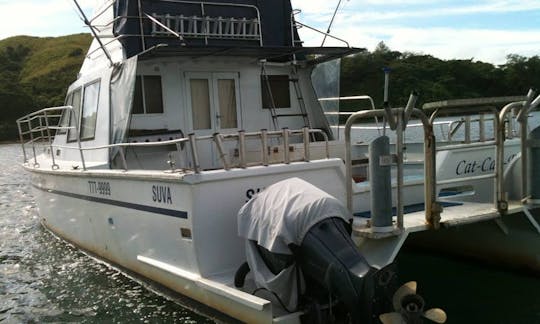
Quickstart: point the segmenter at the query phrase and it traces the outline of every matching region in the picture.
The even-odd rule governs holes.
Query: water
[[[41,323],[45,322],[78,323],[212,323],[213,321],[181,307],[177,304],[148,290],[139,284],[101,263],[83,254],[58,239],[40,226],[38,212],[29,185],[30,176],[19,165],[22,160],[22,154],[19,145],[0,145],[0,323]]]
[[[199,315],[149,290],[114,270],[81,253],[54,237],[40,226],[38,212],[29,187],[29,175],[18,165],[23,158],[18,145],[0,145],[0,323],[143,323],[210,323],[214,321]],[[414,280],[418,281],[420,293],[425,297],[428,307],[443,307],[449,315],[449,323],[540,323],[540,278],[527,276],[439,256],[414,252],[403,252],[398,256],[401,281]]]
[[[399,275],[402,281],[416,280],[418,284],[418,292],[426,299],[426,308],[441,307],[447,312],[449,318],[447,323],[472,323],[527,324],[540,323],[540,278],[466,261],[461,259],[453,259],[439,255],[418,253],[420,252],[401,251],[398,260]]]

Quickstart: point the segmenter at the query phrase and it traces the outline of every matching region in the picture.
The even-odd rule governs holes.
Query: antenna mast
[[[83,21],[90,29],[94,37],[98,42],[104,53],[112,66],[114,64],[112,59],[101,40],[94,29],[84,12],[78,3],[77,0],[73,0],[78,10],[82,16],[83,17]]]
[[[333,23],[342,0],[339,0],[337,5],[330,22],[326,33],[324,36],[321,46],[322,47],[323,47],[326,40],[328,34],[330,34],[330,30]]]

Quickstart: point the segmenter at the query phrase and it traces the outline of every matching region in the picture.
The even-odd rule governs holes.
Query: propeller
[[[424,307],[425,303],[423,298],[416,293],[417,289],[417,284],[414,280],[406,283],[399,288],[394,294],[392,301],[394,312],[381,314],[379,317],[380,321],[384,324],[397,324],[418,323],[422,323],[422,317],[437,323],[445,323],[447,319],[446,313],[441,308],[432,308],[424,312]]]

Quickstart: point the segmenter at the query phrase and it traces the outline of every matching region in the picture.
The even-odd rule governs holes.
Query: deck
[[[458,203],[443,207],[443,211],[441,214],[441,227],[450,227],[462,225],[499,218],[501,216],[498,210],[494,207],[493,203],[480,203],[469,202],[465,203]],[[355,217],[353,224],[353,235],[366,238],[375,239],[380,239],[398,235],[404,232],[412,233],[429,230],[432,228],[426,223],[424,210],[418,210],[404,214],[404,229],[395,228],[393,232],[384,233],[374,232],[370,225],[370,218],[362,217]],[[523,211],[523,206],[518,201],[509,203],[507,214],[513,214]],[[394,215],[393,221],[394,225],[398,222]]]

